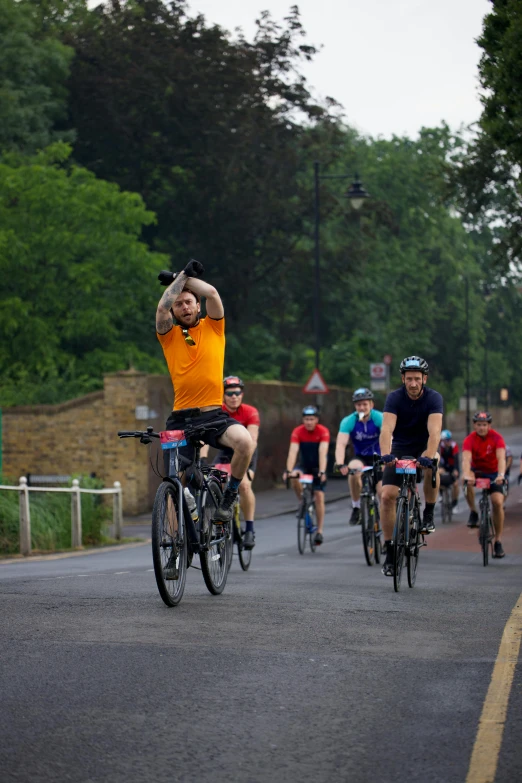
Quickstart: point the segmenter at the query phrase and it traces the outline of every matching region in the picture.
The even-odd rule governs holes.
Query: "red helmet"
[[[490,413],[486,411],[480,411],[475,413],[473,417],[473,421],[474,423],[479,422],[484,422],[491,423],[492,419],[492,417]]]
[[[244,384],[242,380],[237,376],[228,376],[224,378],[223,384],[225,389],[238,387],[242,389],[244,388]]]

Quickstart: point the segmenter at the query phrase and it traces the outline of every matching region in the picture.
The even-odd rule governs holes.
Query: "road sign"
[[[386,354],[383,358],[383,362],[387,365],[391,365],[392,361],[392,357],[390,354]]]
[[[370,386],[372,391],[385,391],[387,386],[386,380],[384,379],[372,379],[370,382]]]
[[[387,369],[385,363],[371,363],[370,366],[370,376],[371,380],[385,380],[387,376]]]
[[[315,369],[305,385],[303,389],[303,393],[320,394],[325,394],[329,392],[329,390],[323,378],[318,369]]]

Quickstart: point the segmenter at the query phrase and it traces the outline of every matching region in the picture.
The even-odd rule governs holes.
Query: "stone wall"
[[[151,508],[155,492],[160,480],[155,471],[156,464],[161,474],[162,464],[161,451],[157,442],[149,449],[133,439],[119,440],[116,431],[144,429],[149,425],[161,431],[172,408],[172,386],[169,376],[149,375],[132,370],[104,376],[104,390],[59,405],[12,407],[3,410],[3,463],[5,475],[15,478],[28,473],[53,474],[89,474],[93,472],[109,487],[116,479],[122,483],[125,514],[138,514]],[[244,400],[260,409],[262,425],[260,433],[258,466],[255,483],[258,489],[269,487],[279,480],[285,463],[291,429],[300,423],[302,406],[316,400],[314,396],[302,394],[301,385],[269,381],[248,383]],[[340,419],[352,409],[350,391],[331,386],[330,393],[321,398],[321,421],[330,428],[334,441]]]

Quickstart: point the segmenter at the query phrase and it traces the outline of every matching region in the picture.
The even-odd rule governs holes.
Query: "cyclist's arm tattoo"
[[[319,473],[326,473],[328,452],[329,442],[325,441],[319,443]]]
[[[339,432],[337,436],[335,451],[335,461],[337,465],[343,465],[345,462],[345,456],[346,448],[349,442],[350,437],[348,433]]]
[[[397,415],[389,412],[384,412],[383,416],[383,420],[379,442],[381,454],[391,454],[392,439],[393,433],[394,432],[397,420]]]
[[[158,304],[156,316],[156,329],[159,334],[164,334],[172,328],[173,320],[171,309],[175,301],[183,289],[188,278],[182,271],[177,276],[175,280],[165,290]]]

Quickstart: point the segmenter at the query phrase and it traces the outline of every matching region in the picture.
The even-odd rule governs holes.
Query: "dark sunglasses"
[[[188,345],[192,346],[196,345],[196,342],[188,332],[188,329],[184,328],[181,329],[182,333],[185,340]]]
[[[234,396],[240,396],[244,393],[241,391],[225,391],[225,396],[231,397]]]

